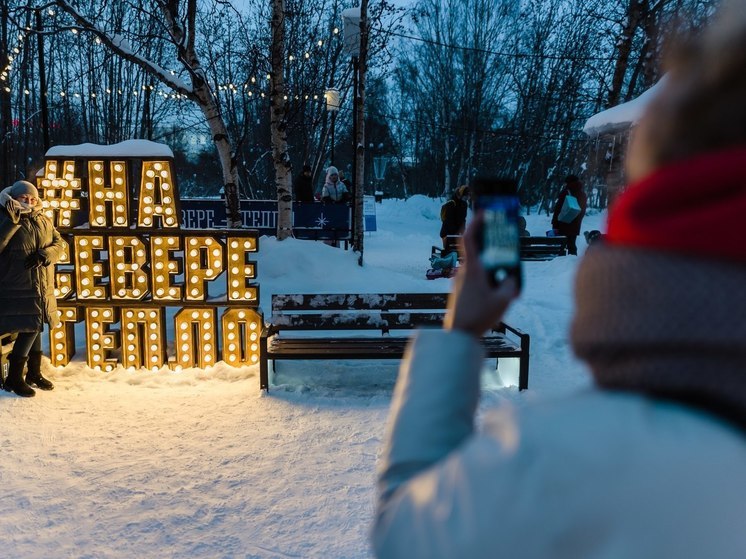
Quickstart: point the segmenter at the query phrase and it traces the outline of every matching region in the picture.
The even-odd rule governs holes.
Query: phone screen
[[[481,194],[475,199],[475,209],[483,211],[483,222],[479,236],[479,252],[481,262],[488,274],[488,278],[493,285],[497,285],[510,276],[515,277],[520,287],[522,280],[520,254],[520,229],[518,221],[520,205],[517,195],[503,195]]]

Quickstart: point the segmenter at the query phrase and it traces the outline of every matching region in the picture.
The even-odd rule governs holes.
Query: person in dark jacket
[[[53,384],[41,375],[41,332],[45,322],[51,327],[57,326],[59,320],[54,293],[54,266],[64,249],[63,243],[53,224],[42,212],[37,188],[27,181],[18,181],[0,193],[0,308],[0,333],[18,333],[9,358],[9,371],[3,386],[5,390],[26,397],[34,396],[35,392],[31,385],[43,390],[53,390]],[[24,380],[23,372],[26,365],[28,369]]]
[[[450,251],[452,248],[449,243],[448,236],[459,235],[463,233],[465,225],[469,201],[469,189],[465,184],[457,188],[454,192],[451,199],[443,205],[441,216],[442,224],[440,231],[440,236],[442,240],[444,251]]]
[[[580,232],[582,220],[586,212],[587,204],[587,198],[583,188],[583,185],[577,176],[570,175],[565,178],[565,186],[559,196],[555,204],[552,220],[552,228],[556,230],[558,235],[565,236],[567,239],[568,252],[573,255],[577,255],[577,245],[576,241]],[[568,194],[570,194],[576,198],[580,207],[580,212],[572,221],[568,222],[561,221],[559,218],[562,207]]]
[[[307,164],[303,166],[303,172],[294,180],[293,190],[295,197],[295,201],[300,202],[314,202],[312,179],[312,169],[310,165]]]
[[[350,179],[346,177],[345,172],[341,169],[339,169],[339,179],[340,183],[344,185],[347,190],[349,198],[348,199],[351,204],[354,205],[355,195],[355,191],[354,186]]]

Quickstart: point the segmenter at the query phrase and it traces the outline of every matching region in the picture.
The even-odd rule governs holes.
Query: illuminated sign
[[[75,354],[75,324],[84,323],[87,365],[107,372],[117,367],[159,369],[165,365],[173,369],[211,366],[222,360],[234,367],[258,363],[261,318],[257,312],[259,289],[256,279],[256,265],[249,257],[258,250],[258,231],[245,229],[182,229],[180,201],[171,158],[81,155],[58,157],[48,153],[43,174],[37,181],[45,214],[55,223],[66,245],[56,269],[55,288],[61,324],[50,332],[50,359],[55,366],[65,366]]]

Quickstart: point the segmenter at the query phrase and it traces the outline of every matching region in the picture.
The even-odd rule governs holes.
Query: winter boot
[[[52,382],[41,375],[41,366],[42,352],[35,352],[33,351],[29,353],[27,367],[27,373],[25,378],[26,384],[33,385],[42,390],[51,390],[55,387]]]
[[[26,397],[31,397],[35,395],[35,391],[25,383],[23,376],[23,370],[28,358],[26,357],[16,357],[11,354],[8,358],[9,364],[8,374],[4,384],[4,389],[9,392],[13,392],[19,396]]]

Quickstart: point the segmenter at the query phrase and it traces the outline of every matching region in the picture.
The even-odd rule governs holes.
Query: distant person
[[[302,173],[295,179],[293,186],[293,191],[297,202],[314,202],[312,178],[312,169],[310,165],[306,164],[303,167]]]
[[[37,189],[32,183],[20,180],[0,193],[0,333],[18,333],[12,349],[8,357],[9,367],[4,386],[5,390],[24,397],[35,396],[34,386],[43,390],[52,390],[55,386],[41,374],[42,349],[40,336],[45,323],[53,327],[59,323],[54,292],[54,266],[65,248],[61,238],[51,221],[43,214]],[[24,367],[27,371],[24,379]]]
[[[442,205],[440,214],[442,224],[440,230],[440,236],[442,240],[444,251],[449,252],[455,248],[447,237],[461,235],[464,231],[469,203],[469,197],[470,193],[467,185],[461,185],[453,193],[451,199]]]
[[[583,188],[583,185],[577,176],[570,175],[565,178],[565,185],[560,194],[555,204],[552,220],[552,227],[559,235],[567,237],[568,254],[577,255],[577,238],[580,233],[582,221],[587,209],[587,198]],[[571,221],[566,221],[562,219],[561,213],[565,200],[569,194],[576,198],[579,206],[579,212]]]
[[[339,172],[337,168],[331,165],[327,170],[325,182],[322,191],[322,201],[329,203],[343,203],[347,201],[350,196],[348,191],[344,184],[339,180]]]
[[[524,216],[519,216],[518,219],[519,232],[519,236],[524,237],[531,237],[530,233],[527,229],[527,224],[526,220]]]
[[[744,60],[746,49],[746,0],[731,0],[716,14],[712,24],[694,36],[674,60],[665,83],[634,130],[625,166],[631,183],[610,208],[605,238],[587,249],[577,271],[571,341],[575,354],[587,363],[596,385],[552,402],[531,398],[476,423],[483,356],[479,337],[502,318],[517,290],[511,279],[492,289],[478,258],[473,225],[464,235],[465,261],[456,279],[443,329],[417,332],[401,366],[379,468],[379,496],[372,541],[376,556],[389,559],[446,558],[688,558],[729,559],[746,556],[746,483],[746,296],[746,254],[742,222],[746,211],[746,120]],[[546,378],[560,371],[537,371]]]
[[[346,173],[341,169],[339,169],[339,179],[341,183],[345,186],[347,190],[349,195],[348,200],[352,203],[354,199],[355,193],[354,187],[350,179],[346,177]]]
[[[352,182],[347,178],[345,173],[344,170],[339,169],[339,179],[341,183],[345,185],[349,192],[352,192]]]

